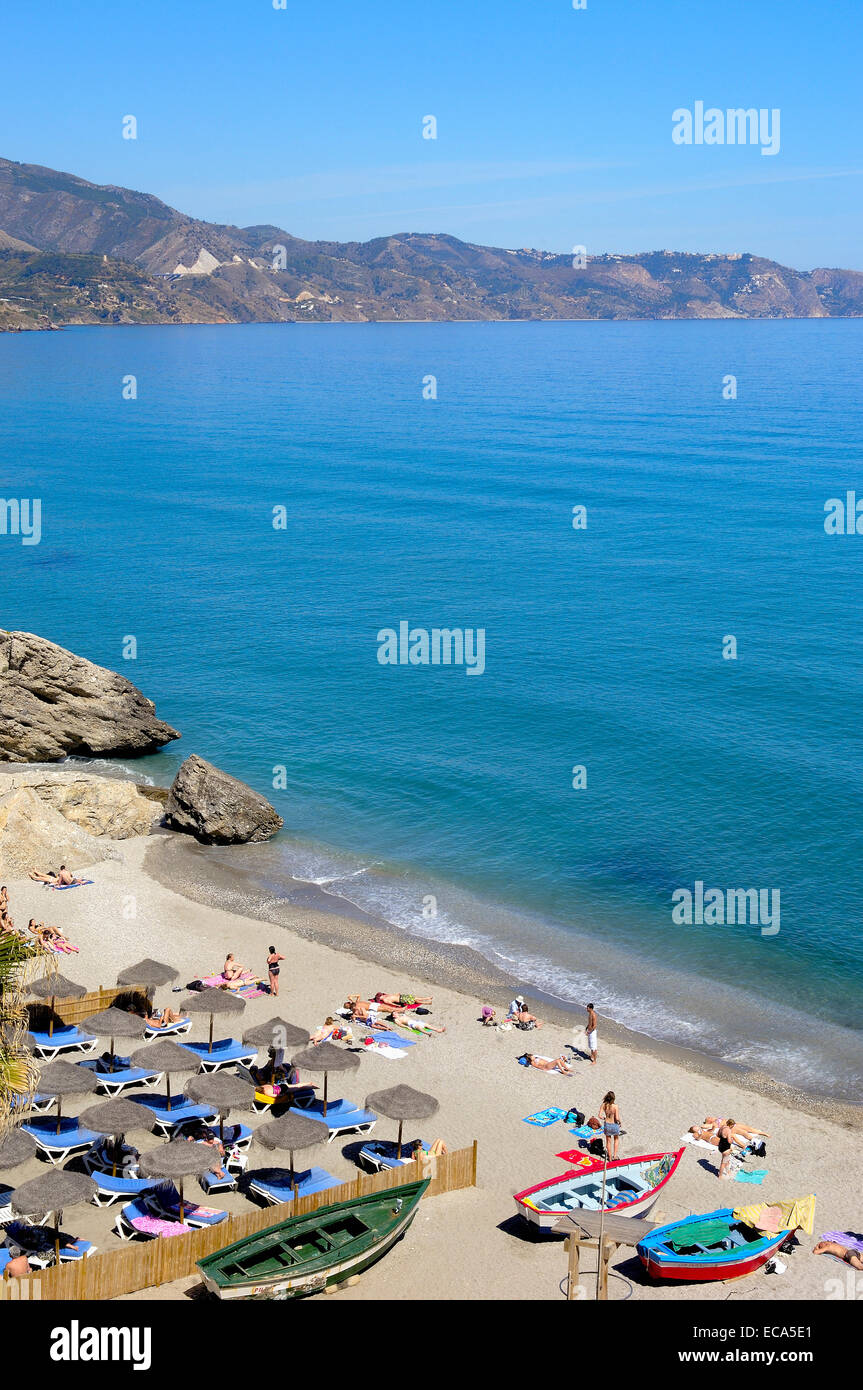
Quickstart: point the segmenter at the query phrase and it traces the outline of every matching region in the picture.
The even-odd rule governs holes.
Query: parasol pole
[[[596,1301],[600,1299],[601,1277],[602,1273],[604,1250],[604,1243],[603,1238],[606,1188],[607,1166],[608,1161],[607,1144],[604,1143],[603,1171],[601,1195],[598,1246],[598,1261],[596,1287]]]
[[[397,1158],[401,1161],[402,1153],[403,1120],[399,1120],[399,1125],[397,1146]]]

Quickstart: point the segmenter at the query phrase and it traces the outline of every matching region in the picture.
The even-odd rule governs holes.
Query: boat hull
[[[596,1198],[596,1190],[601,1191],[603,1160],[584,1155],[577,1166],[556,1177],[514,1194],[517,1213],[538,1232],[550,1233],[562,1216],[575,1213],[580,1209],[599,1210],[600,1203]],[[675,1152],[644,1155],[609,1162],[606,1166],[608,1187],[605,1210],[627,1216],[645,1215],[650,1211],[677,1169],[685,1150],[681,1148]],[[616,1182],[627,1177],[627,1170],[635,1174],[656,1169],[658,1180],[641,1192],[634,1191],[627,1198],[612,1190]],[[559,1203],[554,1200],[559,1193],[564,1197]]]
[[[272,1233],[264,1232],[229,1247],[197,1264],[206,1288],[223,1301],[266,1299],[283,1300],[308,1296],[323,1291],[327,1286],[341,1283],[377,1262],[404,1234],[412,1222],[422,1195],[428,1184],[427,1180],[374,1195],[374,1204],[379,1205],[383,1199],[393,1203],[402,1200],[401,1212],[374,1238],[345,1246],[338,1254],[314,1267],[299,1267],[263,1277],[251,1274],[246,1278],[220,1279],[212,1266],[242,1260],[244,1249],[259,1249],[266,1244],[268,1235],[274,1244],[289,1234],[292,1228],[305,1226],[310,1218],[296,1218],[274,1227]],[[361,1210],[365,1198],[320,1209],[311,1216],[324,1223],[329,1216],[349,1215]]]

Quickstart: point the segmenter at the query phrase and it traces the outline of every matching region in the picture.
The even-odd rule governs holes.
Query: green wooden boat
[[[339,1283],[367,1268],[391,1248],[409,1226],[428,1184],[428,1179],[318,1209],[307,1215],[289,1219],[265,1231],[232,1244],[196,1262],[208,1290],[222,1299],[289,1299],[322,1291],[329,1284]]]

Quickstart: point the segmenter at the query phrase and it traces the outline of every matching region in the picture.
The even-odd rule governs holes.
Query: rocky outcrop
[[[165,810],[165,823],[173,829],[192,834],[202,842],[218,844],[260,842],[268,839],[282,827],[283,821],[265,798],[242,782],[230,776],[196,755],[190,755],[181,766],[171,787]]]
[[[57,869],[61,863],[75,872],[104,860],[120,858],[119,852],[108,844],[100,841],[68,820],[49,804],[43,802],[33,787],[19,786],[0,794],[0,879],[26,876],[32,868]]]
[[[162,808],[158,801],[145,794],[132,781],[89,775],[66,770],[59,772],[29,770],[0,775],[0,793],[7,793],[24,787],[31,788],[43,803],[91,835],[115,839],[123,839],[148,834],[151,828],[161,820]]]
[[[149,753],[180,736],[178,732],[156,717],[154,704],[124,677],[92,663],[32,633],[0,631],[0,762],[50,762],[71,754],[133,756]]]

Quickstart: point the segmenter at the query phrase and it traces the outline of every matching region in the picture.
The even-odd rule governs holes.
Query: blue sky
[[[486,244],[622,252],[666,248],[696,251],[752,251],[804,269],[817,265],[863,266],[862,0],[598,0],[576,11],[569,0],[293,0],[277,11],[270,0],[77,0],[67,6],[7,6],[3,21],[4,80],[0,92],[0,154],[155,193],[193,216],[245,225],[269,221],[305,238],[360,240],[396,231],[441,231]],[[678,146],[671,140],[672,112],[700,100],[707,106],[781,109],[781,149],[765,157],[757,146]],[[121,139],[121,120],[130,113],[138,120],[138,139]],[[436,116],[438,139],[422,140],[422,119]]]

